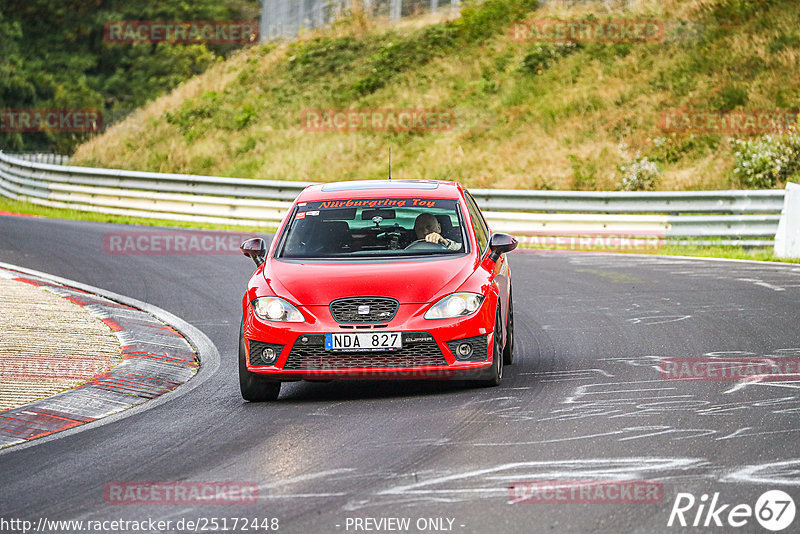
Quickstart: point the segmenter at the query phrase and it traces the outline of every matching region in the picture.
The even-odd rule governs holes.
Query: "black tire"
[[[498,305],[493,333],[493,355],[492,353],[493,364],[490,371],[491,375],[488,379],[478,381],[478,385],[485,387],[495,387],[499,385],[502,379],[503,373],[503,361],[502,330],[500,325],[502,320],[500,312],[499,301]]]
[[[506,343],[503,352],[503,361],[504,365],[512,365],[514,357],[514,327],[513,304],[513,295],[510,289],[508,304],[508,317],[506,323]]]
[[[273,401],[278,399],[282,382],[269,380],[255,373],[250,372],[247,368],[246,363],[246,357],[243,332],[243,324],[240,328],[238,357],[239,363],[239,379],[241,395],[246,400],[250,402],[254,402]]]

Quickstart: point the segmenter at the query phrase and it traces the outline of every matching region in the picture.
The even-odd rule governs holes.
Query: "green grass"
[[[800,258],[779,258],[773,255],[773,247],[754,247],[726,246],[700,246],[688,245],[684,246],[667,244],[659,254],[678,256],[690,256],[735,259],[748,260],[778,262],[791,263],[800,263]]]

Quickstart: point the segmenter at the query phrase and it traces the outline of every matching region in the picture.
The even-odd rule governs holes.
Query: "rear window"
[[[377,198],[356,200],[346,199],[299,203],[281,237],[276,257],[291,259],[300,258],[340,259],[454,255],[467,253],[467,249],[461,214],[456,200],[422,198]]]

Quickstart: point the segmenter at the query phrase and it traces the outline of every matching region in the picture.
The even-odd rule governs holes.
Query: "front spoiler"
[[[293,381],[308,380],[312,381],[333,380],[479,380],[491,378],[493,361],[482,361],[448,366],[434,367],[394,368],[370,368],[301,370],[286,370],[270,366],[248,366],[248,370],[265,378],[277,381]]]

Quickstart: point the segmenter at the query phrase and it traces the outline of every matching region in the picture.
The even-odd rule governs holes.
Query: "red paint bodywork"
[[[480,251],[472,225],[462,186],[454,182],[438,182],[438,189],[424,191],[391,187],[393,182],[385,181],[386,188],[329,192],[322,191],[320,185],[311,186],[300,194],[284,219],[269,248],[265,261],[252,275],[242,302],[244,338],[285,346],[273,366],[252,366],[247,352],[247,370],[283,381],[310,379],[432,379],[481,377],[492,365],[493,330],[498,302],[500,306],[504,339],[510,289],[510,271],[504,254],[495,262],[490,257],[488,246]],[[274,257],[276,246],[296,203],[340,199],[368,199],[384,196],[391,198],[429,198],[458,200],[470,244],[468,254],[412,261],[324,263],[317,262],[283,261]],[[433,336],[447,362],[448,366],[426,367],[357,368],[314,370],[282,369],[296,340],[303,334],[320,334],[342,331],[329,310],[329,303],[339,297],[376,296],[395,298],[400,303],[398,311],[385,330],[395,332],[428,332]],[[485,297],[478,311],[468,317],[429,320],[423,317],[426,311],[442,297],[460,291],[479,293]],[[293,304],[307,320],[302,323],[285,323],[263,320],[255,314],[250,303],[254,298],[276,295]],[[457,361],[445,342],[488,334],[486,361]],[[331,356],[346,358],[346,353]]]

